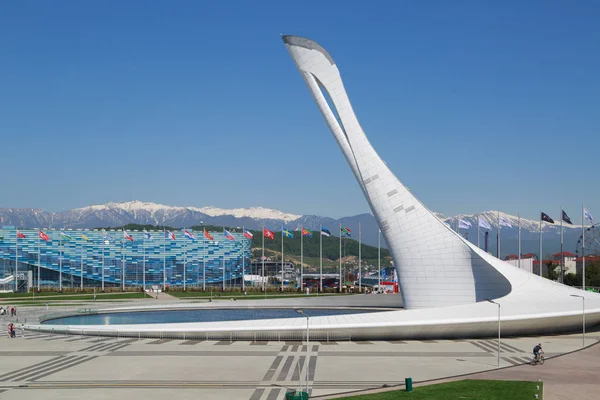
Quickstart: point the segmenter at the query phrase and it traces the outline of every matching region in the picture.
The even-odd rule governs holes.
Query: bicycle
[[[534,356],[534,357],[531,363],[533,365],[538,365],[536,364],[543,365],[545,361],[544,355],[542,354],[537,355],[539,356]]]

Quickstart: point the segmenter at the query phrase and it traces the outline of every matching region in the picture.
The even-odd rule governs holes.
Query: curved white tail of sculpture
[[[358,121],[345,90],[338,68],[329,53],[314,41],[295,36],[284,36],[283,40],[356,177],[368,201],[392,254],[398,273],[405,308],[418,308],[464,304],[507,295],[511,290],[511,283],[490,264],[488,257],[449,228],[412,195],[407,189],[393,174],[371,146]],[[397,149],[400,153],[419,149]]]

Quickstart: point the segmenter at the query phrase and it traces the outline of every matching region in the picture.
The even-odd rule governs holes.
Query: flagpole
[[[204,234],[206,232],[206,228],[204,228],[203,236],[203,254],[202,252],[203,258],[203,291],[207,290],[206,289],[206,274],[205,276],[206,270],[206,258],[207,248],[206,237]]]
[[[518,268],[521,269],[521,224],[520,226],[521,221],[520,216],[520,212],[518,215]]]
[[[186,288],[186,276],[187,258],[187,242],[185,233],[186,229],[184,226],[184,254],[183,273],[183,289],[185,292]]]
[[[543,266],[543,255],[542,251],[543,239],[542,217],[540,213],[540,248],[539,261],[540,265],[539,276],[541,277],[543,276],[542,272]]]
[[[166,228],[163,228],[163,292],[166,288]]]
[[[105,244],[105,232],[103,232],[102,245],[102,253],[101,270],[102,268],[101,275],[102,280],[101,283],[101,288],[102,292],[104,292],[104,288],[105,274],[104,270]]]
[[[283,248],[284,242],[283,244],[284,240],[283,232],[284,234],[284,229],[282,226],[282,236],[281,255],[281,290],[283,293],[284,287],[284,283],[283,285],[284,277],[284,246]]]
[[[146,271],[145,266],[146,259],[145,258],[146,249],[145,245],[146,235],[146,231],[144,231],[143,238],[143,289],[145,293],[146,288],[146,284],[145,275]]]
[[[562,283],[564,282],[564,267],[563,246],[563,211],[561,206],[560,220],[561,218],[561,233],[560,237],[561,241],[560,254],[561,265],[560,268],[560,273],[559,282]]]
[[[339,233],[340,237],[339,242],[339,293],[343,292],[342,291],[342,237],[341,230],[342,226],[340,223],[340,228]]]
[[[62,232],[61,230],[61,235],[59,239],[59,292],[62,292]]]
[[[301,293],[303,290],[303,285],[304,281],[303,274],[303,237],[302,226],[301,229],[300,235],[301,239],[301,268],[300,281],[300,285]]]
[[[322,292],[323,288],[323,274],[322,255],[322,230],[323,228],[322,225],[319,233],[320,237],[320,269],[319,288],[319,292]]]
[[[245,249],[244,242],[245,236],[244,238],[245,229],[243,225],[242,230],[242,239],[241,237],[242,243],[241,241],[242,249],[242,290],[244,293],[245,289],[245,255],[244,253]]]
[[[80,263],[80,290],[84,291],[83,290],[83,276],[84,272],[83,261],[83,244],[84,240],[83,237],[80,237],[81,243]]]
[[[37,281],[37,289],[39,293],[40,287],[40,277],[41,259],[40,250],[41,242],[40,235],[40,231],[38,231],[38,262]]]
[[[226,278],[225,263],[225,242],[223,238],[223,245],[222,243],[223,253],[223,258],[222,265],[223,269],[222,282],[222,287],[223,293],[225,290],[225,282]],[[223,226],[223,237],[225,234],[225,229]]]
[[[125,239],[123,236],[122,241],[122,291],[125,291],[125,255],[124,251],[125,243]]]
[[[18,236],[19,232],[20,231],[16,230],[16,242],[15,261],[16,259],[15,266],[15,277],[14,275],[15,283],[15,293],[18,292],[18,241],[19,237]]]
[[[480,250],[480,217],[478,214],[477,227],[477,234],[478,232],[477,239],[477,245]]]
[[[378,229],[378,288],[380,291],[381,283],[381,231],[382,230]]]
[[[264,249],[264,244],[265,228],[263,225],[262,246],[262,258],[261,256],[262,264],[262,274],[261,278],[262,282],[262,290],[265,291],[265,276],[264,278],[265,270],[265,265],[264,260],[265,262]]]
[[[584,209],[584,205],[582,203],[582,288],[585,292],[586,288],[585,281],[585,238],[584,213],[585,213]]]
[[[359,261],[358,265],[359,275],[359,293],[362,293],[362,273],[361,246],[361,224],[359,221]]]
[[[500,233],[501,229],[500,220],[500,213],[498,210],[498,224],[497,243],[497,258],[500,259],[501,259],[500,245]]]

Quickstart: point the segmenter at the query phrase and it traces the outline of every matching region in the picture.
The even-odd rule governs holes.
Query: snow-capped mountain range
[[[260,207],[228,209],[213,207],[187,207],[163,205],[149,202],[131,201],[90,206],[53,213],[38,209],[0,208],[0,225],[28,228],[42,227],[53,228],[84,228],[119,227],[129,223],[186,227],[203,224],[254,229],[260,229],[264,226],[271,230],[280,231],[283,225],[288,229],[296,230],[304,227],[318,232],[321,226],[325,226],[335,235],[341,224],[353,230],[356,239],[360,221],[363,243],[377,246],[378,230],[374,217],[370,214],[363,214],[337,219],[319,216],[290,214],[277,210]],[[461,233],[469,238],[472,242],[477,243],[477,225],[478,217],[487,222],[493,229],[480,228],[480,244],[484,247],[484,232],[489,231],[488,250],[495,254],[496,250],[496,239],[499,217],[512,226],[501,226],[501,251],[503,255],[517,252],[518,217],[497,211],[486,211],[478,214],[449,217],[435,213],[438,217],[454,228],[459,219],[471,225],[471,229],[460,229]],[[539,250],[539,222],[521,218],[522,253],[532,252],[537,254]],[[557,220],[555,224],[543,223],[545,255],[560,250],[560,226]],[[581,226],[564,224],[564,251],[577,252],[577,243],[581,234]]]

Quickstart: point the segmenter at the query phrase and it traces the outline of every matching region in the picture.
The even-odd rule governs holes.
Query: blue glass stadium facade
[[[176,240],[165,237],[164,231],[147,231],[153,238],[145,240],[143,231],[127,231],[133,241],[124,238],[123,230],[107,230],[106,234],[101,230],[64,230],[68,237],[62,236],[60,230],[42,230],[50,239],[46,241],[38,238],[38,229],[18,229],[4,226],[0,231],[0,278],[14,275],[15,263],[18,253],[18,276],[31,270],[34,287],[38,286],[38,264],[40,277],[39,287],[54,286],[71,287],[79,287],[82,283],[86,287],[111,287],[152,285],[185,287],[224,286],[239,284],[250,263],[251,243],[242,233],[231,232],[235,240],[227,239],[222,232],[210,232],[214,240],[203,239],[203,232],[195,232],[196,240],[186,238],[181,230],[175,231]],[[17,238],[17,232],[22,233],[26,238]]]

